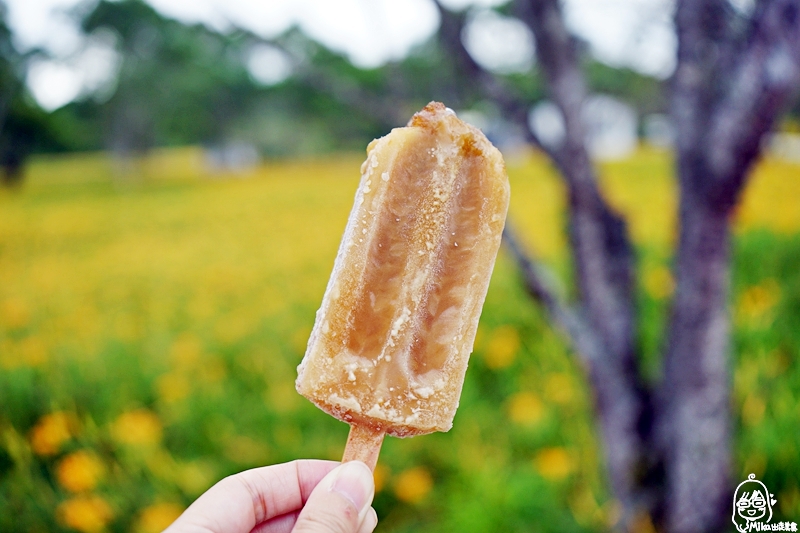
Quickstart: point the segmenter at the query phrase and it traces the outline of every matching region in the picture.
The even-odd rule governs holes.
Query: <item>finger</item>
[[[301,513],[298,511],[275,517],[254,527],[250,533],[291,533],[297,520],[297,516]],[[374,509],[370,507],[361,525],[358,529],[358,533],[372,533],[378,524],[378,516]]]
[[[292,512],[269,520],[256,526],[250,533],[291,533],[298,518],[299,512]],[[370,507],[357,533],[372,533],[377,525],[378,518],[374,508]]]
[[[358,533],[372,533],[377,525],[378,521],[378,518],[374,508],[370,507],[359,528]]]
[[[361,525],[371,516],[370,507],[374,494],[374,482],[372,473],[366,465],[358,461],[352,461],[343,464],[329,473],[314,490],[299,515],[293,533],[359,533]]]
[[[297,520],[300,511],[294,511],[271,519],[256,526],[250,533],[291,533]]]
[[[288,463],[253,469],[230,476],[220,481],[194,502],[165,533],[190,533],[195,531],[237,533],[248,533],[258,524],[279,516],[301,509],[320,480],[340,463],[332,461],[301,460]]]

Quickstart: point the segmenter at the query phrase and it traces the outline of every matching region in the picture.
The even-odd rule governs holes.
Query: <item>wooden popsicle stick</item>
[[[375,469],[383,440],[385,435],[383,431],[373,429],[367,426],[353,424],[351,426],[342,460],[344,462],[356,460],[364,462],[373,472]]]

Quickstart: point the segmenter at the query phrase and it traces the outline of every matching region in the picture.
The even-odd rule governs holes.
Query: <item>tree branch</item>
[[[760,152],[761,140],[771,129],[776,118],[788,103],[800,84],[800,3],[796,0],[776,0],[760,3],[754,16],[747,48],[741,54],[727,91],[717,104],[712,117],[706,142],[713,149],[708,151],[708,166],[713,180],[712,201],[727,212],[735,205],[750,169]]]
[[[465,25],[466,14],[453,12],[443,7],[438,0],[434,0],[439,11],[441,20],[439,33],[442,46],[455,60],[459,69],[463,72],[468,79],[476,80],[482,91],[486,96],[498,104],[504,116],[523,131],[527,142],[553,156],[548,149],[528,125],[528,105],[501,80],[483,69],[471,56],[463,44],[462,37]]]
[[[503,233],[503,241],[522,273],[526,289],[529,295],[544,307],[553,323],[565,334],[587,369],[603,355],[600,349],[600,344],[592,331],[582,318],[578,312],[566,303],[556,287],[555,277],[525,250],[508,222]]]
[[[675,16],[679,39],[678,64],[674,78],[673,117],[677,132],[677,163],[681,188],[680,207],[680,231],[676,262],[676,292],[668,327],[663,379],[658,394],[658,431],[660,446],[665,459],[667,491],[666,525],[669,531],[685,533],[722,529],[729,511],[731,450],[730,393],[728,365],[729,333],[728,300],[730,260],[730,212],[740,194],[752,165],[760,153],[761,141],[800,81],[800,0],[761,0],[752,17],[749,31],[742,34],[740,43],[733,40],[735,19],[730,17],[722,0],[680,0]]]
[[[554,149],[554,160],[568,186],[570,209],[570,238],[576,261],[578,288],[589,320],[606,347],[609,357],[632,360],[634,354],[633,254],[625,222],[609,207],[600,194],[594,170],[585,143],[585,133],[581,115],[586,93],[583,75],[579,65],[575,43],[565,26],[558,0],[531,0],[516,2],[515,9],[521,20],[531,28],[535,36],[538,61],[547,81],[551,96],[561,111],[565,125],[565,138],[562,144]]]
[[[680,0],[677,5],[675,13],[675,23],[678,40],[677,63],[672,79],[672,102],[671,111],[675,133],[676,150],[678,154],[678,175],[682,189],[701,190],[708,185],[703,182],[689,182],[683,181],[693,174],[688,171],[688,167],[704,166],[707,148],[705,136],[710,115],[719,90],[719,67],[723,59],[719,54],[719,45],[726,33],[726,0]]]
[[[509,229],[506,240],[525,278],[526,288],[533,297],[542,303],[555,323],[566,332],[584,363],[594,391],[609,471],[615,494],[623,506],[623,528],[647,505],[636,491],[646,452],[645,442],[649,437],[650,402],[639,375],[634,346],[635,332],[633,286],[633,254],[625,223],[602,198],[586,146],[581,114],[586,91],[573,39],[564,25],[558,0],[517,1],[515,8],[519,18],[531,28],[536,39],[538,62],[544,74],[552,97],[564,117],[566,134],[561,146],[544,148],[559,170],[567,186],[569,199],[569,235],[575,261],[579,300],[577,309],[569,308],[556,296],[539,267],[522,251]],[[529,137],[541,146],[527,123],[527,105],[512,95],[496,77],[485,71],[470,57],[461,40],[465,17],[442,10],[442,40],[470,76],[478,81],[488,95],[501,103],[501,107],[511,120],[523,126]]]

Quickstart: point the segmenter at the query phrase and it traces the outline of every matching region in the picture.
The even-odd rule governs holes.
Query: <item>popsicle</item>
[[[306,353],[298,369],[297,390],[320,408],[351,426],[343,460],[362,460],[374,469],[385,434],[404,437],[449,430],[456,412],[468,362],[504,226],[509,199],[509,186],[501,154],[478,129],[458,119],[454,112],[439,102],[432,102],[413,116],[407,125],[369,143],[354,204],[308,344]]]

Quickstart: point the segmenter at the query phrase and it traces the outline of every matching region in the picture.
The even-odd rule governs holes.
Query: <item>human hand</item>
[[[292,462],[248,470],[223,479],[198,498],[164,533],[371,533],[377,524],[377,516],[371,505],[374,494],[374,480],[371,472],[365,464],[355,461],[340,464],[332,461],[310,460],[299,460]]]

